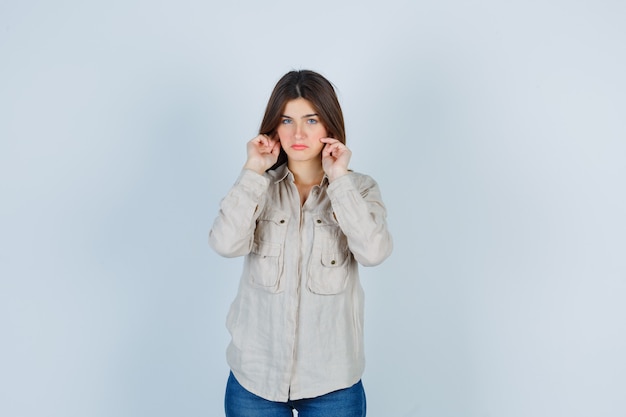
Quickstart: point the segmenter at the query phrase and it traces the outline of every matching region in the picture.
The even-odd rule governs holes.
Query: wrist
[[[247,161],[243,168],[246,169],[251,170],[261,175],[263,175],[266,169],[265,168],[262,164],[256,163],[252,161]]]
[[[342,170],[338,172],[335,172],[330,175],[328,175],[329,181],[330,182],[332,182],[345,175],[349,172],[346,168],[346,170]]]

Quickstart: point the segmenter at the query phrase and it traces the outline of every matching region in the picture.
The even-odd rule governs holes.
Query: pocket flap
[[[275,244],[270,242],[266,242],[260,241],[262,242],[255,242],[252,249],[252,252],[260,256],[266,256],[279,257],[281,248],[279,244]]]
[[[323,252],[321,258],[321,262],[323,266],[328,267],[337,267],[343,265],[346,259],[346,255],[340,252]]]
[[[274,223],[278,225],[286,225],[289,219],[289,215],[283,211],[277,210],[268,210],[259,217],[258,221],[269,221]]]

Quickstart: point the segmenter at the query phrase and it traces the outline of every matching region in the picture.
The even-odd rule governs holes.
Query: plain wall
[[[0,12],[0,415],[9,417],[38,416],[220,416],[227,373],[225,316],[238,284],[243,259],[222,259],[208,248],[207,235],[221,198],[234,182],[245,160],[245,143],[255,135],[274,82],[290,69],[313,68],[336,84],[345,115],[353,169],[372,175],[380,183],[396,250],[382,266],[361,269],[366,296],[366,386],[370,416],[435,417],[626,416],[626,48],[626,3],[618,1],[460,1],[311,2],[101,1],[2,1]]]

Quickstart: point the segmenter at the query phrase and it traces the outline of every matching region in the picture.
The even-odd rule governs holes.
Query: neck
[[[294,176],[295,183],[299,185],[316,185],[320,184],[324,174],[320,161],[288,161],[288,167]]]

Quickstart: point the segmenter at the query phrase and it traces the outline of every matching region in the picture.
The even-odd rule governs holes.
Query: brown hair
[[[269,99],[259,131],[259,134],[274,135],[280,122],[287,102],[299,98],[303,98],[309,101],[317,113],[320,120],[326,129],[329,136],[336,139],[345,144],[345,128],[343,114],[333,85],[321,75],[313,71],[307,70],[290,71],[281,78],[276,85]],[[287,156],[282,147],[277,162],[270,169],[275,168],[287,161]]]

